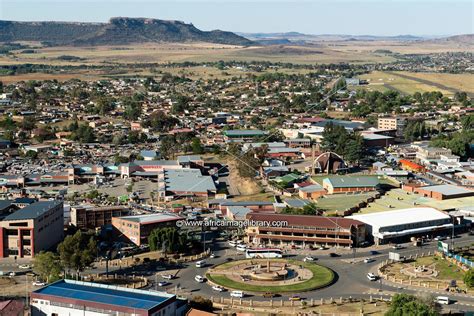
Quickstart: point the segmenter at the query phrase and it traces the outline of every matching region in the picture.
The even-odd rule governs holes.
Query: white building
[[[452,229],[453,225],[450,216],[433,208],[425,207],[412,208],[390,211],[358,215],[354,215],[349,217],[360,221],[366,224],[368,233],[372,235],[376,245],[387,243],[407,241],[412,237],[427,236],[433,237],[446,234]]]
[[[60,316],[64,315],[73,316],[103,316],[107,315],[156,316],[176,316],[184,314],[184,307],[178,305],[175,295],[162,292],[126,288],[95,283],[69,280],[61,280],[34,291],[31,294],[31,316],[53,315]]]

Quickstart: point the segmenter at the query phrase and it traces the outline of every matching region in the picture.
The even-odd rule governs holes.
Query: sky
[[[190,23],[203,30],[219,29],[228,31],[253,33],[286,32],[294,31],[309,34],[392,35],[452,35],[474,33],[474,0],[94,0],[0,0],[0,20],[35,21],[68,21],[105,22],[111,17],[119,16],[155,18],[169,20],[179,20]]]

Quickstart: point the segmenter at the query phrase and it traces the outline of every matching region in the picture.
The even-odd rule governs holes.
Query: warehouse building
[[[379,188],[379,180],[375,177],[358,177],[342,176],[340,177],[330,177],[323,179],[323,188],[330,194],[344,193],[355,192],[363,192],[374,191]]]
[[[204,176],[199,169],[166,169],[159,173],[158,179],[159,195],[160,199],[171,200],[176,197],[207,197],[211,194],[215,194],[217,190],[214,182],[211,176]]]
[[[184,315],[183,306],[177,302],[175,295],[164,292],[134,289],[94,283],[69,280],[61,280],[34,291],[31,294],[31,316],[56,315],[65,315],[74,316],[85,315],[89,316],[114,315],[135,315],[146,316],[150,315],[169,316]]]
[[[26,257],[30,258],[42,250],[48,250],[63,240],[63,227],[64,223],[63,214],[63,201],[41,201],[29,205],[5,217],[0,223],[0,258],[9,257],[17,257],[21,258]]]
[[[413,208],[390,211],[350,216],[349,218],[365,223],[367,226],[368,232],[372,237],[376,245],[409,241],[411,237],[419,237],[428,235],[432,238],[438,235],[443,235],[449,233],[453,226],[450,216],[433,208],[423,207],[418,208]]]
[[[465,197],[474,196],[474,190],[470,190],[461,186],[457,186],[448,184],[441,185],[423,186],[419,186],[407,184],[402,187],[406,191],[416,193],[421,195],[425,197],[429,197],[438,200],[442,200]]]
[[[271,223],[280,222],[288,223],[279,227],[277,225],[261,226],[249,226],[246,231],[248,242],[258,245],[273,246],[279,247],[284,246],[294,246],[303,248],[323,246],[350,247],[357,246],[364,242],[366,234],[365,228],[365,224],[358,220],[335,217],[312,216],[304,215],[295,215],[260,213],[249,213],[246,218],[251,221],[267,222]]]

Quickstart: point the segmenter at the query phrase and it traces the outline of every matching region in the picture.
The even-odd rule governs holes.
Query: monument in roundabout
[[[248,292],[280,293],[287,292],[289,293],[313,290],[331,285],[334,280],[334,272],[328,268],[312,262],[306,262],[288,259],[244,259],[225,263],[212,267],[207,271],[206,276],[209,282],[223,287],[230,290],[242,290]]]

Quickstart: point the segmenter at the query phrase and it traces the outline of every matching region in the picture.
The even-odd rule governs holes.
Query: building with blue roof
[[[56,315],[92,315],[96,316],[105,315],[149,315],[172,316],[179,315],[178,310],[177,301],[175,295],[164,292],[134,289],[127,288],[95,283],[70,280],[61,280],[34,291],[31,294],[31,316]]]

